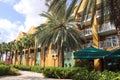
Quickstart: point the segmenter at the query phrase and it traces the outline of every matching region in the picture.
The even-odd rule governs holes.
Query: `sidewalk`
[[[46,78],[40,73],[33,72],[27,71],[20,71],[21,75],[15,76],[8,76],[0,77],[0,80],[72,80],[70,79],[56,79]]]

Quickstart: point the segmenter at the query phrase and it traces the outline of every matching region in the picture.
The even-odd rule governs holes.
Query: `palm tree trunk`
[[[21,49],[20,54],[20,66],[22,63],[22,55],[23,53]]]
[[[44,67],[47,66],[45,65],[46,61],[45,62],[46,58],[45,60],[46,57],[45,53],[46,49],[44,47],[43,55],[44,59],[43,57],[44,61],[43,59],[44,65]]]
[[[8,60],[7,62],[7,51],[5,53],[6,55],[5,62],[7,65]]]
[[[60,50],[58,50],[58,62],[59,66],[58,64],[59,67],[64,67],[64,50],[62,46]]]
[[[2,53],[0,53],[0,60],[2,60]]]

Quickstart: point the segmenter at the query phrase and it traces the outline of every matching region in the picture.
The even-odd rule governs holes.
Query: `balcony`
[[[91,14],[87,14],[89,15],[85,15],[84,21],[82,21],[86,24],[84,25],[87,25],[91,24],[91,17],[92,19]],[[82,17],[81,17],[79,18],[78,19],[78,25],[80,23],[81,25]]]
[[[106,38],[104,41],[99,41],[99,48],[104,48],[117,47],[119,46],[119,41],[117,36],[114,36]]]
[[[92,36],[92,28],[89,28],[82,30],[82,32],[85,36],[87,38],[91,38]]]
[[[96,12],[97,18],[100,18],[101,14],[101,10],[97,10]],[[108,14],[109,16],[109,11],[107,10],[104,12],[104,15],[106,18]]]
[[[102,48],[100,49],[104,48],[117,47],[120,45],[115,43],[114,44],[105,42],[106,41],[101,42],[100,40],[99,44],[99,48]]]
[[[117,47],[120,45],[115,43],[114,44],[112,43],[108,43],[104,41],[102,43],[100,40],[99,44],[99,48],[102,48],[100,49],[104,48]]]
[[[100,26],[99,28],[99,32],[98,32],[101,36],[106,35],[107,35],[111,34],[116,33],[116,29],[114,25],[112,23],[111,25],[109,21],[108,23],[104,23],[101,28]]]

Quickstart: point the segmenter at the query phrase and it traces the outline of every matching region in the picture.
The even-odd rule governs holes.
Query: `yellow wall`
[[[36,51],[36,47],[35,46],[34,54],[32,57],[30,55],[29,57],[30,53],[30,48],[28,52],[25,50],[24,51],[24,56],[27,54],[29,55],[27,57],[24,57],[23,62],[23,65],[29,65],[30,66],[35,65],[36,52],[35,51]],[[20,32],[17,37],[16,40],[20,40],[22,38],[27,34],[31,34],[35,33],[36,29],[33,25],[28,31],[27,33],[23,32]],[[16,65],[20,64],[20,58],[18,56],[18,52],[17,54],[15,53],[16,58],[15,59],[15,63]],[[28,61],[27,62],[27,60],[28,60]]]
[[[93,36],[92,34],[93,46],[96,48],[100,47],[99,46],[99,42],[98,29],[98,22],[95,14],[93,25],[92,28],[92,32]],[[96,70],[100,70],[101,68],[101,63],[99,59],[95,59],[94,62],[94,67]],[[87,0],[83,0],[83,1],[80,7],[78,12],[82,12],[83,8],[84,9],[86,1],[89,1]],[[81,13],[78,13],[77,18],[80,18],[81,17]],[[97,0],[97,4],[101,2],[101,0]],[[77,6],[75,10],[76,12],[77,8]],[[91,10],[92,10],[92,9],[91,8]],[[75,13],[75,12],[74,11],[74,13]]]
[[[52,50],[53,50],[51,46],[50,47],[49,49],[42,48],[41,50],[40,61],[41,59],[40,66],[44,67],[47,66],[51,66],[58,67],[58,56],[57,58],[55,54],[54,56],[56,57],[53,58]],[[45,51],[44,52],[44,50],[45,50]]]
[[[92,28],[92,32],[93,36],[92,34],[93,38],[93,45],[95,48],[99,48],[99,42],[98,29],[98,22],[95,14],[94,21]],[[101,70],[101,64],[100,59],[95,59],[94,62],[94,68],[97,70]]]

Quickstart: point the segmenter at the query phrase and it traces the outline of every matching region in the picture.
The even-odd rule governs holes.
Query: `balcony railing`
[[[99,44],[99,48],[104,48],[115,47],[119,46],[119,42],[115,42],[111,41],[109,43],[106,39],[105,41],[100,41]]]
[[[89,28],[82,30],[82,33],[86,36],[92,35],[92,28]]]
[[[104,23],[101,28],[100,26],[99,28],[99,32],[103,32],[113,30],[115,30],[115,27],[112,23],[111,25],[109,21],[108,23]]]

